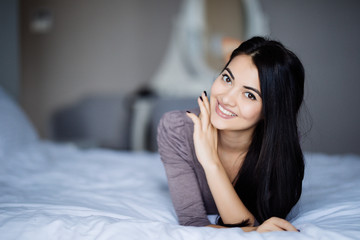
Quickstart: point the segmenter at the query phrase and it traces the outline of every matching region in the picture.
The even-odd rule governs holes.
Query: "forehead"
[[[234,76],[235,82],[237,84],[245,85],[248,86],[256,88],[260,90],[260,84],[257,67],[254,64],[252,60],[251,56],[245,55],[239,55],[232,59],[228,66],[228,67]]]

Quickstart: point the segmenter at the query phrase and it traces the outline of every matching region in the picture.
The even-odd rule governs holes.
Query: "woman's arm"
[[[273,217],[263,222],[260,226],[254,227],[244,227],[240,228],[245,232],[247,232],[256,231],[261,233],[265,232],[278,231],[297,231],[299,232],[292,224],[285,220],[280,218],[274,217]],[[225,228],[225,227],[217,225],[208,225],[208,227],[221,228]]]
[[[241,229],[245,232],[247,232],[256,231],[258,227],[241,227]],[[207,225],[207,227],[220,228],[229,228],[227,227],[218,225],[210,224],[211,225]]]
[[[200,107],[200,115],[199,117],[192,113],[187,113],[194,123],[194,144],[197,157],[205,172],[208,184],[223,222],[227,224],[236,224],[248,220],[252,227],[256,219],[245,206],[237,194],[220,161],[217,151],[217,130],[212,125],[210,121],[210,108],[207,96],[203,93],[201,97],[198,98],[198,103]]]
[[[248,220],[250,226],[254,226],[255,219],[252,213],[248,210],[239,197],[236,192],[227,174],[220,161],[221,160],[214,160],[214,162],[210,164],[205,164],[204,169],[208,183],[210,189],[214,199],[220,215],[222,219],[225,224],[236,224]],[[218,156],[213,156],[216,158]]]
[[[190,226],[204,226],[210,224],[207,215],[200,189],[194,168],[191,164],[193,157],[192,153],[187,146],[188,138],[192,136],[192,131],[185,126],[185,120],[188,122],[183,112],[177,111],[164,114],[160,121],[158,128],[158,147],[162,162],[163,162],[168,180],[168,184],[173,204],[180,224]]]

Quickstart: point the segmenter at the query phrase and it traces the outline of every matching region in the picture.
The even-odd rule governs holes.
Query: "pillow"
[[[28,119],[22,110],[10,97],[0,86],[0,157],[7,153],[15,151],[32,142],[37,141],[38,136],[33,126]]]

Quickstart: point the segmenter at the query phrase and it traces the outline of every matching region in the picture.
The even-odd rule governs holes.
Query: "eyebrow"
[[[229,72],[230,76],[234,79],[236,78],[234,76],[228,67],[226,67],[225,70]]]
[[[248,86],[244,86],[245,89],[247,89],[251,90],[255,92],[262,98],[262,96],[259,90],[256,89]],[[235,80],[235,78],[232,73],[230,69],[227,67],[224,69],[229,72],[230,76]]]
[[[242,86],[246,89],[247,89],[251,90],[255,92],[262,98],[262,96],[259,90],[256,89],[248,86]]]

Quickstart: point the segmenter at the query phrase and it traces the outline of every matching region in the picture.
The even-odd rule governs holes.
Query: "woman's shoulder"
[[[162,117],[160,121],[158,126],[157,137],[158,150],[164,163],[171,163],[175,162],[179,163],[178,160],[182,159],[188,162],[192,162],[193,160],[193,123],[191,119],[186,115],[186,111],[181,111],[177,110],[175,111],[166,112]]]
[[[181,111],[177,110],[175,111],[171,111],[164,114],[160,120],[157,131],[157,140],[159,151],[165,148],[172,146],[176,146],[176,148],[183,148],[187,151],[192,148],[193,142],[193,133],[194,125],[191,119],[187,115],[185,110]],[[200,111],[195,109],[194,109],[190,111],[196,113]],[[181,149],[177,149],[177,151],[181,151]]]
[[[193,123],[191,119],[186,115],[186,111],[184,110],[173,110],[175,111],[166,112],[162,117],[159,124],[158,129],[159,131],[165,129],[163,130],[183,131],[185,127],[190,129],[193,128]],[[194,109],[190,111],[196,113],[200,110],[196,109]]]

